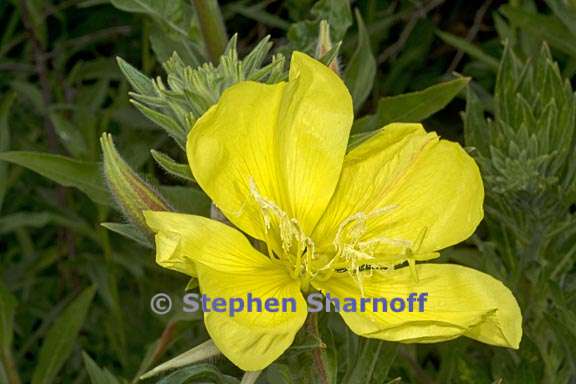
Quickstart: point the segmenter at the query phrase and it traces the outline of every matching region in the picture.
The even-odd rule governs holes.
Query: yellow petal
[[[265,261],[270,262],[269,259],[253,248],[247,239],[242,233],[231,227],[220,222],[200,216],[161,211],[144,211],[144,216],[147,224],[156,234],[156,262],[163,267],[190,274],[190,269],[195,270],[195,264],[200,263],[222,272],[242,272],[247,268],[252,269],[251,265],[259,265]]]
[[[280,304],[284,298],[294,299],[296,303],[294,312],[291,303],[286,306],[287,312],[248,311],[238,312],[231,316],[229,312],[206,312],[204,316],[207,329],[212,339],[221,352],[235,364],[245,370],[260,370],[278,358],[292,343],[295,335],[304,322],[307,314],[306,305],[299,289],[299,282],[289,277],[284,267],[266,257],[253,248],[243,234],[225,224],[199,216],[181,214],[169,212],[158,212],[146,211],[144,215],[149,226],[156,232],[157,262],[164,267],[188,273],[190,268],[195,264],[201,292],[211,299],[220,298],[228,302],[230,298],[246,299],[248,293],[265,303],[268,298],[275,298]]]
[[[388,299],[388,306],[392,298],[400,297],[404,299],[405,307],[409,309],[407,298],[410,293],[428,293],[421,313],[418,301],[414,304],[413,311],[394,312],[388,307],[388,312],[378,311],[374,312],[372,305],[366,305],[366,312],[340,313],[351,330],[361,336],[408,343],[428,343],[448,340],[461,336],[466,336],[491,345],[518,348],[522,335],[521,323],[522,319],[519,307],[512,293],[501,282],[486,274],[466,267],[446,264],[419,264],[416,268],[419,278],[417,282],[407,267],[380,274],[376,273],[363,279],[364,297],[369,298],[382,297]],[[359,299],[361,295],[355,281],[345,272],[325,282],[313,284],[319,289],[339,298],[352,297]]]
[[[303,325],[307,315],[306,304],[299,289],[299,283],[289,277],[287,273],[276,265],[263,264],[241,273],[226,273],[217,271],[202,265],[198,266],[199,281],[202,293],[210,297],[220,297],[228,300],[232,298],[246,298],[249,293],[254,297],[261,299],[264,306],[268,299],[275,299],[280,304],[286,299],[293,300],[296,304],[286,303],[286,313],[279,304],[279,312],[267,312],[263,306],[262,312],[255,311],[251,312],[245,311],[236,313],[233,317],[226,313],[208,312],[204,315],[206,327],[212,339],[225,356],[242,369],[248,371],[261,370],[278,358],[292,343],[297,332]]]
[[[313,234],[313,238],[322,244],[320,248],[326,251],[333,245],[326,241],[331,241],[351,216],[357,222],[364,220],[363,232],[359,236],[358,242],[371,242],[380,260],[393,263],[404,260],[402,249],[409,243],[410,252],[416,253],[414,259],[426,259],[434,257],[434,252],[464,240],[471,235],[483,216],[482,206],[484,194],[481,177],[476,163],[458,144],[440,139],[433,133],[426,133],[419,124],[405,124],[398,123],[389,125],[347,154],[339,183],[331,201]],[[352,228],[355,223],[348,220],[347,228]]]
[[[275,205],[289,217],[297,220],[300,227],[304,232],[310,232],[326,207],[336,185],[342,164],[353,116],[351,98],[343,82],[327,67],[302,53],[296,52],[292,56],[289,81],[272,85],[249,82],[241,82],[226,90],[217,104],[198,120],[188,136],[187,153],[192,172],[199,183],[222,211],[233,223],[253,237],[264,239],[264,226],[261,209],[264,200]],[[258,202],[254,194],[261,195],[263,200]]]

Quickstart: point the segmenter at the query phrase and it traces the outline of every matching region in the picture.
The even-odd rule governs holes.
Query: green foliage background
[[[148,302],[157,291],[180,295],[189,281],[155,265],[149,240],[131,210],[111,195],[103,173],[100,135],[109,131],[128,166],[154,187],[175,210],[210,216],[210,200],[196,185],[185,163],[182,147],[190,125],[214,102],[225,88],[242,79],[275,82],[285,78],[287,61],[292,50],[302,50],[338,67],[353,96],[357,116],[349,146],[354,146],[384,124],[394,121],[422,121],[426,128],[465,145],[479,162],[486,185],[486,218],[470,241],[442,252],[442,260],[472,266],[495,276],[511,288],[523,308],[525,336],[518,351],[495,348],[464,339],[433,345],[401,345],[359,338],[346,329],[335,314],[322,314],[320,339],[304,329],[286,354],[257,378],[248,377],[223,358],[181,368],[147,382],[169,383],[208,382],[308,383],[323,382],[315,372],[310,352],[319,350],[331,383],[576,383],[576,207],[576,102],[571,83],[576,73],[576,2],[572,0],[467,1],[463,0],[259,0],[255,1],[165,0],[3,0],[0,9],[0,383],[134,383],[142,373],[208,339],[200,314],[154,316]],[[324,19],[329,24],[330,45],[317,46]]]

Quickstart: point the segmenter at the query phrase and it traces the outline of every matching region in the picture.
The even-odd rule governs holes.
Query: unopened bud
[[[150,185],[143,180],[126,162],[117,151],[110,134],[104,133],[100,139],[101,147],[103,152],[104,174],[109,188],[116,202],[130,221],[146,232],[150,231],[146,225],[142,212],[145,210],[162,211],[168,211],[172,210],[170,206],[164,198]]]
[[[330,52],[333,48],[330,33],[330,27],[329,23],[325,20],[321,20],[320,24],[319,31],[318,43],[316,49],[316,58],[320,59]],[[337,57],[335,56],[328,65],[334,72],[340,75],[339,63]]]

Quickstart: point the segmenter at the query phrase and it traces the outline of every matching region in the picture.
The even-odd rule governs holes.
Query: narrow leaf
[[[9,351],[12,342],[13,332],[13,325],[15,310],[17,302],[15,298],[0,280],[0,357]]]
[[[353,98],[355,110],[358,110],[370,93],[373,86],[377,66],[376,61],[370,47],[370,38],[360,13],[357,9],[355,12],[358,28],[358,38],[357,47],[346,68],[344,75],[345,80]]]
[[[87,150],[88,150],[86,142],[80,130],[73,124],[65,118],[56,112],[52,112],[50,115],[50,119],[60,140],[72,156],[76,157],[80,157],[86,154]]]
[[[10,162],[27,168],[55,182],[64,186],[77,188],[86,194],[94,201],[101,204],[110,204],[110,198],[101,174],[100,164],[95,162],[80,161],[68,157],[46,153],[38,152],[12,151],[0,153],[0,160]]]
[[[238,380],[230,376],[222,374],[215,366],[208,364],[199,364],[194,366],[188,367],[174,372],[157,382],[156,384],[182,384],[196,382],[219,384],[237,384]]]
[[[8,119],[11,106],[15,98],[15,93],[12,93],[2,99],[0,103],[0,153],[9,150],[10,140],[10,135]],[[7,188],[7,164],[0,162],[0,213],[2,208],[4,198]]]
[[[158,366],[141,376],[140,379],[144,379],[149,378],[167,370],[178,368],[204,360],[220,354],[220,352],[211,339],[176,357]]]
[[[120,223],[105,222],[100,224],[101,226],[106,228],[111,231],[121,235],[138,243],[143,246],[147,248],[152,248],[152,245],[149,239],[134,225],[130,224]]]
[[[159,151],[151,150],[152,156],[159,166],[167,172],[177,177],[182,178],[189,181],[195,182],[195,180],[188,164],[184,164],[178,163],[167,155]]]
[[[571,34],[569,29],[554,16],[531,13],[518,8],[507,5],[503,5],[501,9],[505,16],[517,27],[527,30],[539,38],[547,42],[556,48],[576,58],[576,41],[575,36]]]
[[[499,64],[499,60],[486,53],[465,39],[445,32],[440,31],[436,31],[436,34],[445,42],[450,45],[451,45],[465,53],[483,63],[495,71],[497,71]]]
[[[359,120],[353,128],[355,133],[374,130],[382,127],[387,124],[394,122],[419,122],[425,119],[444,108],[469,82],[469,78],[462,77],[457,79],[441,83],[430,87],[420,91],[394,96],[382,98],[378,104],[377,113]]]
[[[87,353],[83,352],[82,354],[86,370],[90,378],[91,384],[119,384],[119,381],[107,370],[99,367],[92,359]]]
[[[96,290],[94,286],[85,290],[70,304],[66,307],[48,331],[40,350],[37,364],[32,379],[32,384],[47,384],[55,382],[58,373],[72,352],[77,341],[78,335],[83,324]]]
[[[170,136],[174,138],[177,143],[183,148],[185,147],[186,138],[186,134],[177,122],[172,118],[164,114],[154,110],[134,100],[131,100],[132,104],[136,106],[145,116],[164,129]]]
[[[15,364],[12,352],[12,346],[15,310],[17,305],[17,300],[3,283],[0,279],[0,381],[5,380],[10,383],[20,383],[20,378],[15,368]]]
[[[152,80],[138,70],[120,57],[117,57],[117,62],[119,67],[126,78],[130,84],[138,93],[149,96],[153,96],[157,94],[156,93]]]

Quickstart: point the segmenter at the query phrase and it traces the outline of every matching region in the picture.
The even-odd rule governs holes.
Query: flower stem
[[[317,313],[310,313],[306,321],[306,327],[307,331],[315,337],[319,342],[319,346],[313,349],[312,352],[313,361],[315,370],[318,376],[319,383],[323,384],[327,384],[329,383],[327,370],[324,358],[322,356],[325,346],[322,342],[318,326],[318,317]]]
[[[221,12],[217,0],[193,0],[193,4],[197,14],[202,34],[210,60],[213,64],[217,64],[220,57],[224,52],[228,40]]]

